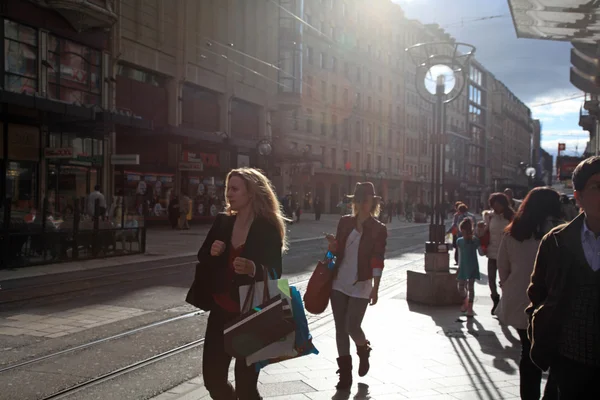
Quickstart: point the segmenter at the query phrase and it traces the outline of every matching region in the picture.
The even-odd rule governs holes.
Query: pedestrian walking
[[[378,292],[384,263],[387,235],[386,226],[377,219],[380,209],[380,197],[375,195],[375,186],[370,182],[356,183],[354,194],[351,196],[352,214],[343,216],[338,223],[336,235],[328,235],[329,249],[336,257],[335,270],[336,276],[333,282],[331,302],[336,331],[336,343],[339,356],[337,360],[338,366],[339,381],[336,387],[339,390],[349,390],[352,384],[352,357],[350,353],[350,338],[355,342],[359,359],[358,376],[365,376],[370,368],[369,359],[371,347],[361,326],[368,305],[375,305],[378,300]]]
[[[532,361],[530,357],[531,343],[527,334],[528,318],[524,311],[530,303],[526,293],[534,266],[535,259],[541,239],[552,229],[561,223],[561,206],[559,193],[550,188],[541,187],[533,189],[523,201],[513,220],[506,228],[498,253],[497,264],[502,292],[502,297],[496,311],[499,320],[502,324],[516,328],[521,342],[521,353],[519,365],[520,381],[520,394],[522,400],[539,400],[542,372]],[[548,400],[557,398],[557,391],[553,380],[548,380],[543,399]]]
[[[550,375],[558,387],[559,399],[596,399],[600,397],[600,321],[600,156],[585,159],[575,168],[572,179],[575,197],[584,212],[571,222],[554,229],[542,239],[535,263],[528,294],[531,303],[527,310],[530,320],[529,332],[532,344],[531,353],[532,361],[543,370],[550,368]]]
[[[474,287],[475,280],[480,280],[480,276],[477,251],[480,245],[479,239],[473,233],[474,228],[471,218],[464,218],[458,227],[462,235],[457,240],[456,246],[459,257],[459,266],[457,275],[458,285],[458,290],[464,300],[461,309],[462,312],[466,312],[467,317],[473,317]]]
[[[455,249],[454,254],[455,265],[459,264],[457,241],[462,235],[459,227],[463,220],[467,218],[472,218],[474,223],[474,216],[468,212],[468,206],[461,202],[456,202],[455,205],[456,212],[453,218],[453,222],[446,234],[452,234],[453,249]]]
[[[190,215],[192,211],[191,208],[192,204],[191,198],[185,192],[179,202],[179,211],[180,209],[179,218],[179,229],[186,230],[190,230],[189,223]]]
[[[107,206],[105,196],[101,192],[101,186],[95,184],[94,191],[89,194],[87,198],[86,205],[85,213],[93,219],[101,217],[104,218],[106,213]],[[98,203],[95,202],[98,201]]]
[[[179,200],[178,196],[174,196],[169,203],[168,208],[168,216],[172,229],[177,229],[179,217],[180,217],[180,209]]]
[[[235,366],[235,390],[228,380],[228,371],[232,358],[225,350],[223,330],[226,324],[236,318],[240,313],[239,287],[264,280],[264,274],[279,279],[282,273],[282,252],[286,250],[286,231],[284,219],[276,196],[268,179],[259,170],[251,168],[241,168],[230,171],[226,179],[226,211],[218,215],[205,240],[198,254],[199,266],[206,271],[206,279],[196,279],[187,298],[193,294],[200,299],[187,301],[195,305],[203,299],[210,312],[206,330],[203,357],[203,377],[206,388],[213,399],[234,400],[254,400],[261,399],[257,387],[259,373],[254,365],[246,366],[246,359],[237,359]],[[206,301],[207,291],[209,296]]]
[[[493,305],[491,311],[493,315],[500,300],[500,296],[497,287],[497,254],[504,234],[504,230],[512,220],[514,216],[514,210],[510,207],[508,198],[505,194],[497,192],[492,194],[489,198],[489,207],[492,209],[483,212],[483,218],[486,223],[487,230],[489,233],[489,241],[486,252],[488,260],[487,270],[488,274],[488,283],[490,288]]]
[[[315,220],[320,222],[322,210],[322,206],[321,201],[319,196],[318,195],[315,199],[313,207],[314,207],[315,216]]]

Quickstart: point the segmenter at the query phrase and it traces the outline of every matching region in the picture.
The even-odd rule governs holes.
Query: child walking
[[[475,279],[479,280],[480,276],[477,251],[480,245],[479,239],[473,235],[473,224],[470,219],[464,219],[460,224],[459,228],[463,236],[457,239],[457,245],[459,261],[459,267],[457,276],[458,282],[458,291],[463,296],[464,300],[461,311],[467,313],[467,317],[473,317],[474,286]]]

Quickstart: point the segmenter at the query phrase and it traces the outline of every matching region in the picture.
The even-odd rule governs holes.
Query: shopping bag
[[[255,368],[258,371],[268,365],[299,357],[311,354],[320,354],[312,342],[312,337],[310,334],[301,294],[295,286],[290,287],[292,306],[292,311],[296,328],[294,336],[293,353],[289,353],[282,343],[280,348],[283,354],[269,358],[265,358],[255,362]],[[252,365],[251,359],[253,360],[257,357],[247,357],[247,366]]]
[[[291,304],[289,281],[286,279],[281,279],[277,280],[268,278],[267,283],[268,294],[267,299],[277,295],[281,295],[283,299],[287,299],[287,303],[283,306],[285,310],[289,310],[291,313]],[[253,295],[250,301],[249,308],[259,306],[264,300],[264,285],[256,284],[251,285],[239,286],[239,299],[246,299],[249,290],[254,290]],[[240,312],[244,312],[249,310],[243,308],[243,304],[241,304]]]
[[[268,274],[265,274],[264,282],[250,285],[242,303],[242,314],[224,326],[225,351],[234,358],[245,358],[276,342],[295,331],[295,325],[291,313],[289,301],[280,294],[270,297]],[[252,305],[256,289],[262,286],[262,302],[257,305]],[[288,308],[287,312],[284,307]]]
[[[304,298],[305,307],[307,311],[313,314],[319,314],[325,311],[329,303],[334,277],[334,264],[333,257],[330,257],[318,262],[318,263],[314,271],[309,280]]]

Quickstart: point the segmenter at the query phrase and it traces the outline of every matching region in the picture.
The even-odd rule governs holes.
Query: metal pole
[[[445,93],[445,87],[444,76],[440,75],[437,80],[436,91],[436,103],[434,112],[435,130],[432,136],[432,161],[431,206],[431,228],[440,223],[439,216],[436,219],[436,210],[439,206],[440,188],[441,182],[440,177],[443,172],[443,165],[441,165],[441,141],[443,129],[443,109],[444,105],[443,101],[443,97]],[[431,236],[430,241],[435,242],[439,238]],[[430,235],[433,235],[434,229],[430,229]]]

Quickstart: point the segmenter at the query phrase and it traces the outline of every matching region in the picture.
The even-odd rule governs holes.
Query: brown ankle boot
[[[350,390],[352,383],[352,358],[349,354],[348,356],[342,356],[337,359],[339,369],[335,372],[339,375],[339,381],[335,388],[338,390]]]
[[[359,368],[358,372],[360,377],[364,377],[368,372],[370,368],[369,357],[372,349],[368,340],[364,346],[357,346],[357,353],[360,359]]]

